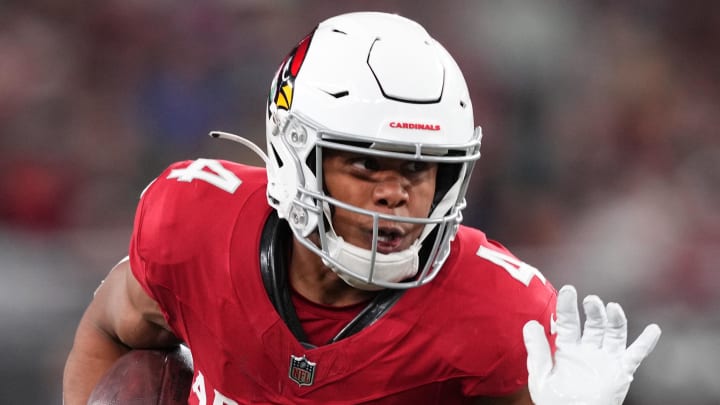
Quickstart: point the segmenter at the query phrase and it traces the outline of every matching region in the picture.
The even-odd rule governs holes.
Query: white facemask
[[[332,232],[326,232],[329,256],[357,275],[350,274],[345,270],[334,266],[323,258],[324,264],[334,270],[346,283],[355,288],[370,291],[382,290],[380,286],[370,284],[365,281],[370,279],[371,260],[372,254],[371,250],[363,249],[348,243],[341,237]],[[376,253],[375,258],[373,281],[398,282],[414,276],[418,272],[419,262],[419,251],[421,247],[420,240],[416,240],[409,248],[402,251],[386,254]]]

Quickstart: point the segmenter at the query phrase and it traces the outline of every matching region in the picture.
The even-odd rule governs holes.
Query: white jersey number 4
[[[191,182],[196,179],[204,181],[213,185],[231,194],[235,192],[242,182],[235,174],[223,167],[219,161],[211,159],[201,159],[194,160],[188,167],[181,169],[173,169],[167,178],[170,179],[176,179],[183,182]]]
[[[546,279],[542,273],[536,268],[513,257],[503,253],[488,248],[481,245],[476,254],[481,257],[503,268],[514,278],[528,287],[533,277],[536,277],[544,283],[546,283]]]

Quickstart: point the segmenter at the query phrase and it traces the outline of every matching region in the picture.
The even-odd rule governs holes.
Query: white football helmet
[[[474,128],[472,107],[464,77],[450,54],[417,23],[397,15],[374,12],[363,12],[336,16],[323,22],[288,55],[273,78],[267,108],[267,149],[268,200],[281,218],[287,219],[296,238],[305,246],[320,256],[327,265],[353,287],[368,289],[417,287],[431,281],[438,273],[450,253],[450,244],[462,219],[461,213],[472,167],[480,155],[481,128]],[[436,194],[432,211],[428,219],[387,215],[346,204],[323,192],[322,160],[324,148],[335,149],[384,157],[437,163],[452,170],[439,170]],[[372,217],[374,222],[373,244],[370,250],[348,244],[332,230],[332,206]],[[377,251],[379,220],[425,225],[422,235],[411,248],[402,252],[383,254]],[[319,245],[307,238],[316,230],[319,235]]]

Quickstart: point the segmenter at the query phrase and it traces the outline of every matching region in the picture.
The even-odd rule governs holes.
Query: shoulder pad
[[[264,168],[258,168],[225,161],[206,159],[199,159],[194,161],[185,161],[172,164],[146,188],[142,194],[135,221],[133,238],[140,255],[155,262],[166,262],[181,261],[187,256],[200,249],[207,249],[209,245],[220,243],[224,244],[230,238],[241,209],[248,203],[267,205],[265,194],[266,177]]]

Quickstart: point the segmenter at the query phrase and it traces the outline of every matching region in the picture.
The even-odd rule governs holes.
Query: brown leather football
[[[108,370],[95,387],[88,401],[88,405],[187,405],[193,373],[192,360],[189,350],[185,347],[172,350],[132,350],[122,357]]]

